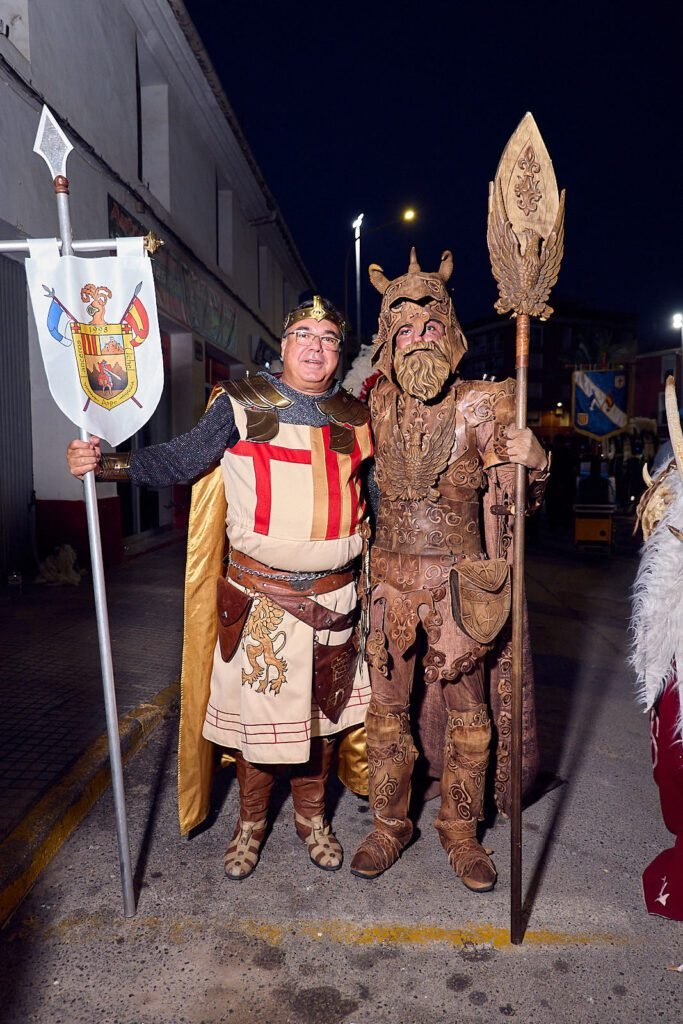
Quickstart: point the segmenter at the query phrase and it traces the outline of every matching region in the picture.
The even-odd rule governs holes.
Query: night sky
[[[370,261],[380,263],[390,278],[406,270],[410,244],[415,244],[424,270],[436,270],[443,248],[454,251],[453,297],[462,323],[490,316],[497,293],[490,271],[485,238],[488,187],[505,144],[527,109],[533,113],[552,159],[559,187],[567,189],[566,256],[551,302],[561,313],[563,302],[599,310],[637,313],[644,344],[677,345],[678,333],[670,328],[671,313],[683,307],[682,204],[683,25],[679,14],[666,16],[663,4],[642,5],[645,12],[627,19],[620,3],[561,4],[507,3],[290,4],[274,19],[264,5],[186,0],[187,7],[221,78],[227,94],[318,289],[343,306],[345,262],[353,236],[351,221],[363,211],[363,281]],[[363,316],[366,331],[376,318],[380,296],[364,283]],[[370,231],[396,219],[407,205],[416,208],[418,221]],[[353,251],[348,258],[348,288],[355,319]]]

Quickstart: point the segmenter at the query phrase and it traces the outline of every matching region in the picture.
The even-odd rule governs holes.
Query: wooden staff
[[[495,305],[496,311],[516,317],[516,395],[515,426],[521,429],[526,428],[527,406],[527,374],[529,362],[530,320],[532,316],[545,320],[554,312],[546,302],[558,275],[564,249],[564,192],[559,196],[551,160],[532,115],[527,113],[509,140],[501,157],[494,180],[489,186],[489,207],[487,237],[493,275],[497,282],[500,296]],[[524,466],[517,464],[515,476],[512,595],[511,848],[511,914],[510,935],[512,944],[521,944],[524,932],[522,912],[522,713],[524,576],[526,489],[527,472]]]

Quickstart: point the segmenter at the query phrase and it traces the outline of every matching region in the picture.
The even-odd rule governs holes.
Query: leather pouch
[[[316,700],[324,715],[333,722],[337,723],[351,695],[356,672],[359,649],[357,628],[345,643],[333,646],[314,642],[314,692]]]
[[[218,639],[222,659],[228,663],[234,656],[240,641],[245,622],[250,611],[253,599],[249,594],[242,591],[233,586],[225,579],[221,577],[217,582],[217,601]]]
[[[464,560],[452,568],[450,576],[451,600],[453,615],[460,628],[470,637],[481,644],[489,644],[494,640],[509,617],[511,604],[510,570],[506,558],[478,561]]]

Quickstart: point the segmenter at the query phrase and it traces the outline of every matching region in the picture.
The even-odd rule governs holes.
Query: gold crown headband
[[[345,333],[346,325],[344,320],[333,310],[326,308],[319,295],[315,295],[311,304],[295,310],[291,311],[285,319],[283,326],[283,335],[287,332],[292,325],[301,320],[311,318],[319,322],[326,319],[338,326],[343,338]]]

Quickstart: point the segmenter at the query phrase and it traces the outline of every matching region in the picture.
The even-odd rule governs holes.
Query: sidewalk
[[[63,834],[65,816],[97,779],[97,785],[83,809],[83,814],[109,781],[106,727],[92,580],[87,576],[79,586],[51,586],[25,580],[20,591],[14,592],[0,604],[0,698],[3,710],[0,720],[0,890],[4,890],[10,877],[35,854],[55,826]],[[138,745],[143,727],[147,733],[174,703],[174,684],[180,675],[182,636],[182,604],[185,540],[179,539],[107,570],[106,581],[116,693],[124,756]],[[44,864],[54,851],[40,857]]]

